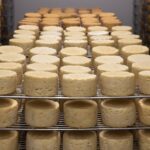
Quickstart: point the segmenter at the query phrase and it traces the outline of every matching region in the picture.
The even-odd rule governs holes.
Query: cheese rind
[[[101,86],[102,94],[109,96],[124,96],[133,95],[135,90],[135,77],[133,73],[126,72],[122,71],[123,72],[103,72],[100,77],[100,81],[99,85]]]
[[[133,125],[136,121],[136,108],[134,102],[130,100],[120,100],[114,99],[116,100],[105,100],[101,102],[100,111],[101,109],[102,119],[103,123],[108,126],[113,127],[127,127]]]
[[[2,99],[0,102],[0,119],[1,117],[0,122],[0,126],[1,128],[6,127],[7,127],[11,126],[15,124],[18,118],[18,102],[16,100],[10,99]]]
[[[7,70],[0,70],[0,95],[4,95],[11,94],[15,92],[16,92],[17,84],[17,75],[15,71]]]
[[[17,150],[18,148],[18,132],[16,131],[0,131],[0,146],[1,150]]]
[[[60,148],[60,133],[56,131],[49,131],[45,132],[39,131],[29,131],[28,133],[27,131],[26,142],[26,150],[43,150],[44,147],[44,150],[59,150]]]
[[[97,140],[96,133],[93,131],[67,131],[69,132],[65,132],[63,135],[63,150],[96,150],[97,148]]]
[[[139,130],[138,132],[139,146],[140,150],[149,150],[150,146],[150,131],[148,130]]]
[[[63,75],[62,84],[62,91],[65,97],[66,96],[71,96],[69,97],[78,96],[95,96],[96,94],[96,81],[97,83],[96,75],[90,74],[65,74]]]
[[[59,104],[60,103],[49,100],[34,100],[30,101],[27,101],[25,105],[25,122],[29,125],[33,127],[48,127],[55,126],[57,124],[59,117]]]
[[[117,150],[115,149],[120,150],[133,150],[133,135],[128,131],[102,131],[101,133],[100,131],[99,137],[100,149],[103,150]]]
[[[34,96],[55,96],[57,93],[58,79],[58,75],[55,73],[40,71],[27,71],[24,75],[24,91],[25,95]]]
[[[66,101],[64,104],[64,118],[65,124],[71,127],[79,128],[83,128],[94,127],[96,125],[97,121],[97,111],[98,113],[97,103],[95,101],[89,100],[74,100],[76,101],[69,100],[71,101]]]

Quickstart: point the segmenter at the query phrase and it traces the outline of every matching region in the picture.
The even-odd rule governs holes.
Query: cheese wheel
[[[1,150],[17,150],[18,148],[18,132],[16,131],[0,131],[0,146]]]
[[[22,48],[17,46],[11,46],[7,45],[5,46],[0,46],[0,53],[3,53],[1,54],[6,53],[18,53],[23,54],[23,52],[24,52]]]
[[[62,41],[62,37],[57,35],[53,35],[45,34],[46,35],[42,35],[38,38],[41,40],[47,40],[52,41],[52,40],[61,42]]]
[[[35,25],[21,25],[17,28],[23,30],[25,30],[34,31],[36,34],[37,36],[39,33],[39,27]]]
[[[43,40],[36,40],[35,42],[35,46],[38,47],[48,47],[53,48],[57,50],[61,49],[60,48],[60,44],[59,40],[47,40],[49,39],[45,40],[41,39]]]
[[[44,147],[44,150],[59,150],[60,148],[60,133],[56,131],[49,131],[45,132],[41,131],[29,131],[28,133],[27,131],[26,142],[26,150],[43,150]]]
[[[25,105],[25,122],[29,125],[33,127],[48,127],[55,126],[57,124],[59,117],[59,104],[60,103],[49,100],[34,100],[30,101],[27,101]]]
[[[9,44],[12,45],[21,47],[24,51],[25,54],[27,54],[29,49],[31,49],[34,45],[34,41],[30,39],[13,39],[15,38],[9,40]]]
[[[93,131],[67,131],[69,132],[65,132],[63,135],[63,150],[96,150],[97,148],[97,137],[95,132]]]
[[[0,70],[0,84],[1,82],[0,87],[0,95],[4,95],[11,94],[15,92],[17,87],[17,76],[16,72],[9,70]]]
[[[87,44],[88,44],[87,40],[65,40],[64,43],[64,47],[79,47],[87,49],[85,48],[87,48]]]
[[[99,56],[108,55],[118,55],[119,54],[119,50],[114,47],[108,46],[96,46],[98,47],[94,47],[92,50],[92,54],[93,58],[95,58]]]
[[[97,89],[96,88],[96,83],[97,83],[96,79],[96,75],[92,74],[65,74],[63,75],[62,84],[62,91],[64,95],[64,96],[68,96],[72,97],[77,96],[95,96],[96,94]]]
[[[99,137],[100,149],[103,150],[133,150],[133,135],[128,131],[102,131],[101,133],[100,131]]]
[[[9,63],[0,63],[0,70],[8,70],[15,71],[17,75],[17,83],[20,84],[21,84],[22,80],[23,70],[22,65],[18,63],[13,63],[9,62],[11,63],[7,62]]]
[[[139,130],[138,132],[138,136],[139,146],[140,150],[149,150],[150,144],[150,130]]]
[[[134,101],[130,100],[114,99],[116,100],[105,100],[101,102],[100,111],[101,109],[102,120],[104,124],[111,127],[115,127],[119,128],[131,126],[136,122],[136,109]]]
[[[18,118],[18,102],[16,100],[10,99],[2,99],[0,102],[0,118],[1,116],[0,122],[0,126],[1,128],[6,127],[7,127],[11,126],[15,124]]]
[[[57,73],[58,71],[58,67],[56,65],[45,63],[34,63],[27,65],[26,70],[29,71],[44,71]]]
[[[148,64],[150,63],[150,56],[145,54],[134,54],[136,55],[132,55],[127,58],[127,64],[131,70],[132,66],[132,64],[135,63],[140,63],[144,62]]]
[[[75,31],[64,31],[64,36],[78,36],[76,35],[80,36],[78,35],[83,36],[87,35],[83,32]]]
[[[144,124],[145,125],[150,125],[149,113],[150,109],[150,104],[149,99],[140,99],[137,103],[137,108],[140,122]]]
[[[118,35],[116,36],[118,40],[121,39],[140,39],[140,35],[132,34],[128,34],[130,35]]]
[[[62,35],[62,33],[61,32],[53,31],[43,31],[39,34],[41,34],[41,36],[57,36],[61,37]]]
[[[135,75],[136,83],[139,84],[139,78],[143,80],[142,82],[141,81],[140,82],[141,86],[144,87],[142,86],[143,84],[141,83],[144,82],[145,85],[145,80],[147,83],[149,82],[146,81],[148,78],[148,73],[146,73],[138,74],[142,71],[150,71],[150,64],[149,64],[146,62],[142,62],[140,63],[133,63],[132,66],[132,71]],[[146,85],[148,86],[148,84]]]
[[[96,39],[96,40],[91,41],[91,45],[92,47],[103,46],[115,46],[115,44],[114,40],[100,40]]]
[[[89,100],[73,100],[75,101],[69,100],[71,101],[66,101],[64,104],[64,120],[66,125],[72,127],[79,128],[83,128],[94,127],[96,125],[97,121],[97,111],[98,113],[97,103],[95,101]]]
[[[118,41],[118,48],[121,49],[125,46],[130,45],[142,45],[142,40],[140,39],[121,39],[119,40]]]
[[[28,12],[27,14],[26,12],[24,16],[27,17],[33,18],[31,17],[35,18],[34,17],[40,18],[41,16],[41,14],[34,12]]]
[[[77,26],[73,26],[72,27],[68,27],[67,26],[66,31],[70,32],[68,31],[71,31],[84,32],[86,32],[86,29],[83,27]]]
[[[108,31],[108,28],[103,26],[92,26],[88,27],[87,31],[88,29],[88,32],[95,31]]]
[[[57,53],[57,51],[55,49],[47,47],[37,47],[30,49],[29,53],[31,54],[29,54],[31,58],[33,55],[56,55]]]
[[[107,31],[90,31],[89,33],[88,31],[88,36],[97,36],[108,35],[110,33]]]
[[[27,30],[23,30],[20,29],[16,30],[13,32],[16,34],[23,34],[32,35],[36,35],[34,31]]]
[[[82,56],[67,56],[69,57],[65,57],[62,59],[62,63],[63,67],[65,65],[74,65],[74,66],[78,65],[87,67],[91,67],[91,60],[89,58]]]
[[[25,95],[34,96],[55,96],[57,93],[58,75],[55,73],[41,71],[29,71],[24,74],[24,91]]]
[[[128,45],[130,46],[126,46],[121,49],[121,54],[124,59],[127,60],[127,59],[130,55],[139,54],[148,54],[149,52],[149,48],[147,46],[139,45]]]
[[[135,78],[133,73],[125,72],[121,71],[123,72],[103,72],[100,77],[100,81],[99,85],[101,86],[102,94],[110,96],[124,96],[133,95],[135,90]]]
[[[58,26],[45,26],[43,29],[43,31],[52,31],[63,32],[63,28]]]
[[[139,72],[138,77],[138,79],[139,83],[138,81],[139,87],[140,92],[144,94],[148,94],[149,96],[150,92],[150,80],[149,82],[150,76],[150,68],[149,71],[143,71]]]
[[[59,53],[61,59],[62,58],[69,56],[86,56],[87,54],[87,50],[83,48],[77,47],[69,47],[61,49]]]
[[[112,31],[131,31],[132,33],[132,27],[130,26],[114,26],[113,28],[112,26]]]
[[[120,64],[111,63],[111,65],[109,62],[108,64],[104,64],[97,66],[97,73],[99,77],[103,72],[117,72],[124,71],[128,71],[128,66]]]
[[[124,61],[122,57],[113,55],[111,56],[112,55],[108,56],[102,56],[96,57],[94,61],[94,66],[96,70],[97,66],[104,64],[123,64]]]
[[[14,34],[13,37],[15,39],[20,39],[24,40],[29,39],[35,41],[36,39],[37,38],[33,35],[21,34]]]
[[[108,40],[112,40],[112,36],[108,35],[103,35],[99,36],[93,36],[89,37],[89,40],[90,44],[93,42],[91,41],[95,41]]]
[[[87,37],[85,36],[80,35],[82,36],[79,35],[73,35],[71,36],[67,36],[66,35],[65,40],[87,40]]]
[[[33,63],[44,63],[53,64],[57,66],[59,66],[60,62],[60,59],[58,57],[50,55],[34,55],[33,57],[32,55],[30,62]]]

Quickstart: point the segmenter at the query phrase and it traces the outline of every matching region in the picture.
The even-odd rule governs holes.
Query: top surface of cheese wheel
[[[15,76],[17,75],[16,72],[9,70],[0,70],[0,78],[2,79],[3,78]]]
[[[122,35],[131,35],[132,33],[133,32],[125,31],[115,31],[111,32],[112,37],[113,36]]]
[[[26,103],[27,105],[32,107],[33,108],[40,109],[44,109],[57,108],[59,107],[59,103],[54,101],[48,100],[43,100],[45,101],[41,100],[31,100],[33,101],[29,101]]]
[[[62,36],[62,33],[58,31],[54,31],[56,30],[52,31],[54,30],[50,31],[52,30],[48,31],[41,31],[41,33],[39,34],[43,35],[56,36]]]
[[[24,63],[26,59],[26,57],[24,55],[15,53],[7,53],[3,54],[0,54],[0,61],[3,62],[13,62]]]
[[[14,137],[17,137],[18,136],[18,132],[16,131],[0,131],[0,140],[5,140],[10,139]]]
[[[88,26],[88,31],[108,31],[108,28],[103,26],[90,26],[89,28]]]
[[[97,46],[93,48],[92,51],[96,53],[100,53],[98,54],[102,55],[100,54],[105,55],[103,54],[107,55],[115,53],[113,54],[115,54],[119,52],[119,50],[117,48],[109,46]]]
[[[112,31],[131,31],[132,29],[132,27],[130,26],[114,26],[113,28],[112,26]]]
[[[100,75],[102,76],[113,77],[115,78],[116,76],[116,78],[121,77],[134,77],[134,74],[129,72],[121,71],[117,72],[104,72]]]
[[[14,33],[17,34],[24,34],[35,35],[35,32],[33,31],[27,30],[23,30],[19,29],[21,30],[15,30]]]
[[[123,47],[121,51],[127,53],[133,54],[138,53],[148,53],[149,52],[149,48],[147,46],[139,45],[129,45],[124,47]]]
[[[38,31],[39,29],[39,27],[35,25],[21,25],[17,28],[25,30],[31,30],[36,31],[34,30]]]
[[[131,38],[136,39],[140,39],[140,36],[135,34],[131,34],[127,35],[117,35],[117,38],[120,39],[130,39]]]
[[[132,68],[137,68],[139,70],[150,70],[150,64],[149,64],[146,62],[136,62],[138,63],[133,63],[132,66]]]
[[[138,73],[140,74],[138,75],[147,76],[145,77],[150,77],[150,71],[142,71]]]
[[[132,134],[128,131],[120,131],[122,132],[118,131],[102,131],[101,133],[100,131],[100,136],[104,137],[105,139],[105,137],[114,140],[112,139],[116,140],[119,139],[117,140],[127,138],[129,137],[132,137]]]
[[[32,12],[27,12],[29,13],[25,13],[25,17],[36,17],[40,18],[41,16],[41,14],[40,13]]]
[[[71,27],[67,27],[66,30],[69,31],[73,31],[86,32],[86,29],[83,27],[77,26],[73,26]]]
[[[92,61],[88,58],[83,56],[69,56],[64,58],[63,57],[63,61],[70,64],[77,64],[75,65],[82,64],[89,63]]]
[[[30,48],[30,53],[34,54],[35,55],[39,54],[46,55],[55,55],[57,52],[55,49],[47,47],[35,47],[31,49]]]
[[[102,17],[111,16],[115,16],[115,13],[111,12],[104,12],[100,13],[101,18]]]
[[[14,38],[9,40],[10,44],[12,43],[21,44],[26,44],[33,43],[33,40],[31,39],[16,39]]]
[[[14,33],[13,38],[18,39],[28,39],[35,40],[37,38],[33,35],[25,34],[15,34]]]
[[[83,48],[75,47],[69,47],[61,49],[60,54],[67,56],[81,56],[79,55],[83,56],[87,54],[87,50]]]
[[[54,77],[54,78],[58,76],[56,75],[58,74],[49,72],[39,71],[27,71],[25,74],[25,76],[27,76],[35,78],[41,78],[39,79],[46,78],[50,78]]]
[[[122,39],[118,40],[118,43],[129,44],[139,44],[137,43],[141,44],[142,42],[142,40],[140,39]]]
[[[7,63],[3,62],[5,63],[0,63],[0,71],[1,69],[8,70],[15,70],[19,68],[22,68],[22,65],[19,63],[12,63],[14,62]]]
[[[123,58],[119,56],[98,56],[100,57],[96,57],[95,62],[99,64],[107,64],[118,63],[120,63],[118,64],[123,63]]]
[[[50,55],[35,55],[31,57],[31,62],[40,63],[59,63],[60,59],[58,57]]]
[[[43,31],[55,31],[62,32],[63,31],[62,27],[56,26],[45,26],[43,29]]]
[[[53,72],[57,72],[57,66],[52,64],[44,63],[35,63],[27,65],[27,70],[36,71],[44,71]],[[0,67],[1,69],[1,64]]]
[[[102,72],[113,72],[124,71],[128,71],[128,66],[120,64],[115,64],[111,63],[113,64],[105,64],[99,65],[97,69],[101,71]]]
[[[81,73],[83,74],[64,74],[63,78],[66,79],[64,78],[68,79],[77,80],[81,80],[94,79],[96,78],[96,75],[92,74],[83,73],[85,74]]]
[[[49,44],[47,45],[55,44],[59,44],[59,40],[54,39],[48,40],[50,39],[39,39],[41,40],[37,40],[36,39],[35,44],[42,44],[40,45],[45,44]]]
[[[76,66],[66,65],[68,66],[64,66],[60,68],[60,71],[66,73],[90,73],[91,71],[92,70],[88,67],[80,66]]]
[[[108,35],[102,35],[98,36],[92,36],[91,35],[90,40],[111,40],[112,38],[112,36]]]
[[[0,46],[0,53],[23,53],[24,50],[20,47],[16,46],[6,45],[8,46]]]
[[[92,32],[88,32],[88,36],[93,36],[104,35],[108,35],[110,33],[107,31],[90,31]]]

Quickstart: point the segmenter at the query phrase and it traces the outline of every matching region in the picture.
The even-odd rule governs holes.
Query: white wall
[[[125,23],[123,24],[132,25],[132,20],[133,6],[132,1],[134,0],[14,0],[15,2],[15,20],[16,22],[23,17],[23,15],[25,12],[34,11],[41,7],[77,7],[75,8],[84,7],[100,7],[104,10],[108,11],[112,11],[116,13],[122,20]]]

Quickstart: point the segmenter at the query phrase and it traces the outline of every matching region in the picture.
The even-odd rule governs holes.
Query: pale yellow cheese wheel
[[[121,71],[123,72],[103,72],[100,77],[100,81],[99,85],[101,86],[102,94],[109,96],[124,96],[133,95],[135,90],[135,77],[133,73],[125,72]]]
[[[30,100],[32,101],[27,101],[25,105],[25,122],[29,125],[33,127],[48,127],[55,126],[57,123],[59,119],[59,103],[54,101],[48,100]]]
[[[56,131],[49,131],[45,132],[41,131],[29,131],[28,133],[27,131],[26,142],[26,150],[43,150],[43,147],[46,150],[52,149],[55,150],[59,150],[60,148],[60,133]]]
[[[62,37],[62,33],[57,31],[41,31],[40,36],[57,36]]]
[[[62,32],[63,30],[63,28],[58,26],[45,26],[43,29],[43,31],[53,31]]]
[[[33,35],[21,34],[15,34],[14,33],[13,38],[17,39],[21,39],[24,40],[29,39],[35,41],[36,39],[37,38]]]
[[[54,40],[55,41],[56,40],[60,42],[62,41],[62,37],[58,35],[52,35],[46,34],[48,35],[44,34],[46,35],[42,35],[38,38],[41,40],[50,40],[48,41]],[[53,34],[53,33],[52,32],[52,34]]]
[[[87,50],[83,48],[77,47],[67,47],[62,49],[61,49],[59,53],[60,58],[63,58],[69,56],[86,56],[87,54]]]
[[[99,137],[100,149],[103,150],[117,150],[115,149],[120,150],[133,150],[133,135],[128,131],[102,131],[99,133]]]
[[[19,137],[17,136],[19,136],[17,131],[0,131],[0,146],[2,150],[17,150],[19,145],[18,143],[20,143],[18,141]]]
[[[3,46],[0,46],[0,52],[1,54],[6,53],[18,53],[23,54],[24,50],[20,47],[16,46],[7,45]]]
[[[139,146],[140,150],[148,150],[150,146],[150,131],[148,130],[139,130],[138,133]]]
[[[125,127],[132,126],[136,121],[136,109],[134,101],[130,100],[120,99],[113,99],[111,100],[105,100],[101,102],[100,111],[101,109],[102,120],[105,125],[112,127]]]
[[[59,66],[60,62],[60,59],[58,57],[50,55],[34,55],[33,57],[32,55],[30,62],[33,63],[44,63],[53,64],[57,66]]]
[[[86,32],[86,29],[84,27],[78,26],[71,26],[73,27],[68,27],[67,26],[66,31],[73,31],[82,32]]]
[[[90,32],[91,31],[108,31],[108,28],[103,26],[90,26],[90,28],[89,26],[87,30]]]
[[[108,55],[119,55],[119,50],[117,48],[109,46],[97,46],[92,49],[92,54],[93,58],[95,58],[99,56]]]
[[[88,58],[83,56],[67,56],[69,57],[64,57],[62,60],[62,64],[63,66],[68,65],[78,65],[87,67],[91,67],[91,59]]]
[[[62,92],[64,96],[68,96],[72,97],[77,96],[95,96],[96,94],[96,90],[97,92],[96,88],[97,88],[96,86],[97,82],[96,75],[92,74],[83,73],[81,74],[65,74],[63,75],[62,84]]]
[[[28,64],[26,68],[27,71],[44,71],[57,73],[58,71],[58,67],[55,65],[47,63],[31,63],[33,64]]]
[[[17,84],[17,73],[15,71],[7,70],[0,70],[0,84],[1,82],[0,87],[0,95],[14,94],[12,93],[16,92]]]
[[[57,93],[58,79],[58,75],[55,73],[40,71],[27,71],[24,75],[24,86],[23,84],[24,90],[24,94],[30,96],[55,96]]]
[[[95,132],[93,131],[66,131],[63,135],[63,149],[66,150],[96,150],[97,148],[97,137]]]
[[[150,68],[149,71],[143,71],[139,72],[138,77],[138,83],[140,92],[144,94],[150,95],[150,79],[149,81],[150,77]]]
[[[20,29],[16,30],[13,32],[16,34],[23,34],[32,35],[36,35],[34,31],[27,30],[23,30]]]
[[[71,101],[66,101],[64,104],[64,118],[65,124],[71,127],[79,128],[83,128],[94,127],[96,125],[97,121],[97,111],[98,113],[97,103],[95,101],[89,100],[73,100],[75,101],[69,100]]]
[[[112,27],[112,31],[131,31],[132,33],[132,27],[131,26],[127,26],[123,25],[121,26],[116,26]]]
[[[13,125],[17,122],[18,116],[18,102],[16,100],[10,99],[2,99],[0,102],[0,117],[1,117],[0,121],[0,125],[1,129],[3,127],[9,127]]]
[[[149,113],[150,109],[150,103],[149,99],[143,99],[145,98],[141,99],[138,101],[137,102],[137,106],[138,114],[140,122],[144,124],[145,125],[150,125]]]

